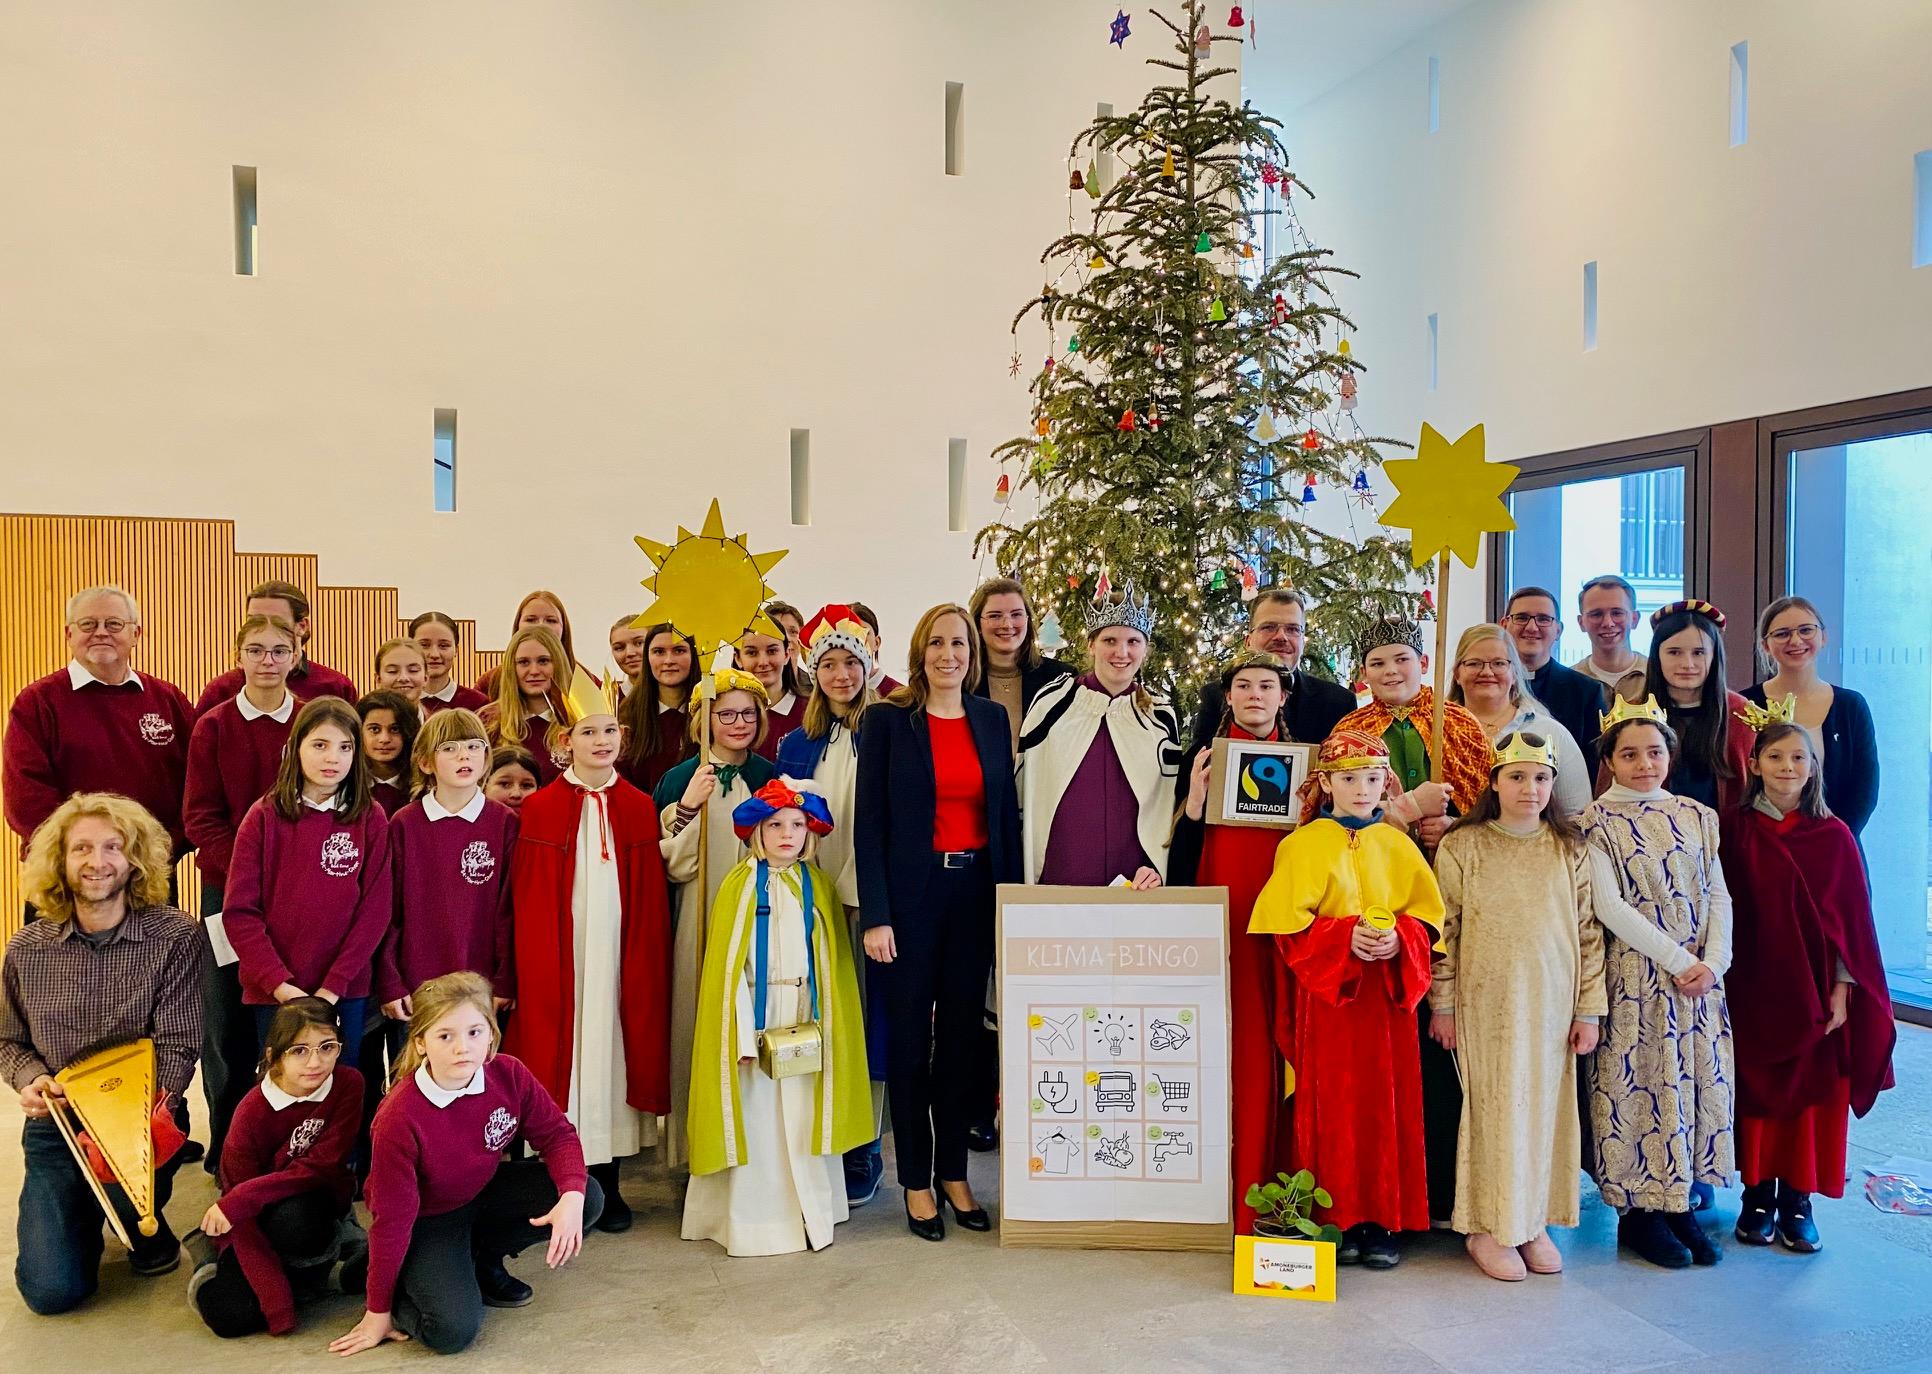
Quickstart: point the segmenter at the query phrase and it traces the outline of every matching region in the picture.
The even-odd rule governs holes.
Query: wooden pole
[[[711,802],[707,799],[700,808],[698,842],[699,846],[698,905],[695,917],[698,923],[696,940],[697,964],[701,977],[704,961],[709,919],[708,870],[708,822]],[[713,699],[710,689],[710,675],[706,673],[701,676],[698,697],[701,720],[700,766],[713,764],[709,707]]]
[[[1438,554],[1435,604],[1437,617],[1433,663],[1433,702],[1430,741],[1431,781],[1444,782],[1446,759],[1443,736],[1446,707],[1445,685],[1448,667],[1449,552],[1446,548]]]

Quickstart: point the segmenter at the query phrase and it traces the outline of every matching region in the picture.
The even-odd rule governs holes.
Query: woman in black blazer
[[[942,1199],[934,1191],[935,1178],[961,1227],[991,1229],[966,1180],[975,1051],[993,951],[995,886],[1020,880],[1019,829],[1010,729],[1004,708],[966,693],[978,669],[979,640],[965,609],[943,604],[925,613],[913,635],[907,686],[869,711],[859,751],[853,839],[866,954],[881,966],[889,1049],[887,1078],[898,1170],[910,1230],[928,1240],[943,1240]]]

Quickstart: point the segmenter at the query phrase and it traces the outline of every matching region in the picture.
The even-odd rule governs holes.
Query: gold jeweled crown
[[[1542,764],[1555,772],[1557,768],[1556,752],[1552,740],[1547,736],[1531,732],[1512,731],[1493,749],[1491,772],[1512,763]]]
[[[1748,701],[1743,709],[1733,714],[1755,731],[1762,731],[1770,725],[1784,723],[1795,723],[1796,693],[1786,694],[1782,702],[1767,701],[1762,707]]]
[[[1599,712],[1600,732],[1606,733],[1615,725],[1625,720],[1640,719],[1659,724],[1667,724],[1667,716],[1652,693],[1642,702],[1633,703],[1620,696],[1615,697],[1609,712]]]

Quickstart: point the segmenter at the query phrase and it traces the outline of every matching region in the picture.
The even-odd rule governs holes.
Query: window
[[[1428,58],[1427,79],[1427,132],[1433,134],[1440,130],[1440,57],[1433,55]]]
[[[1427,317],[1427,351],[1426,366],[1428,391],[1433,392],[1438,389],[1439,377],[1439,322],[1437,313],[1430,313]]]
[[[257,168],[234,165],[232,169],[232,184],[234,231],[235,275],[256,275],[258,238],[257,187]]]
[[[1585,262],[1583,272],[1583,346],[1585,351],[1594,351],[1597,346],[1597,286],[1598,282],[1597,261]]]
[[[1748,142],[1748,42],[1739,42],[1730,48],[1729,79],[1730,146],[1736,147]]]
[[[810,525],[810,429],[792,428],[790,432],[791,523],[796,526]]]
[[[433,486],[434,509],[439,512],[454,512],[456,508],[456,410],[439,408],[434,411]]]
[[[944,171],[947,176],[963,175],[963,82],[946,82],[945,87],[944,126]]]
[[[967,441],[963,438],[950,438],[948,442],[948,530],[955,533],[964,532],[967,527],[966,479],[967,475]]]

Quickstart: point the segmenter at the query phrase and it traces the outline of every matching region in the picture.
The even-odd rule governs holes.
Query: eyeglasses
[[[337,1058],[342,1048],[341,1042],[337,1040],[328,1040],[315,1045],[304,1043],[289,1046],[284,1053],[286,1057],[306,1062],[312,1057],[328,1060]]]
[[[443,743],[437,746],[436,753],[440,756],[452,756],[460,754],[486,752],[488,747],[485,741],[471,738]]]
[[[1782,644],[1788,642],[1795,637],[1800,639],[1811,640],[1817,636],[1822,627],[1815,623],[1807,623],[1796,626],[1770,630],[1766,636],[1769,641]]]
[[[121,619],[98,620],[92,617],[72,622],[72,628],[90,636],[101,629],[112,635],[117,635],[129,628],[131,622]]]
[[[1540,629],[1547,629],[1560,624],[1557,617],[1545,614],[1514,613],[1505,617],[1506,622],[1520,628],[1533,625]]]
[[[714,710],[712,717],[714,721],[721,724],[744,723],[753,723],[759,718],[757,708],[745,708],[743,709],[726,709]]]
[[[290,661],[294,655],[294,649],[285,645],[271,646],[247,645],[241,651],[241,656],[251,662],[268,661],[278,663]]]
[[[1508,660],[1502,659],[1465,659],[1458,662],[1457,668],[1473,672],[1486,670],[1493,673],[1507,672],[1511,666]]]

